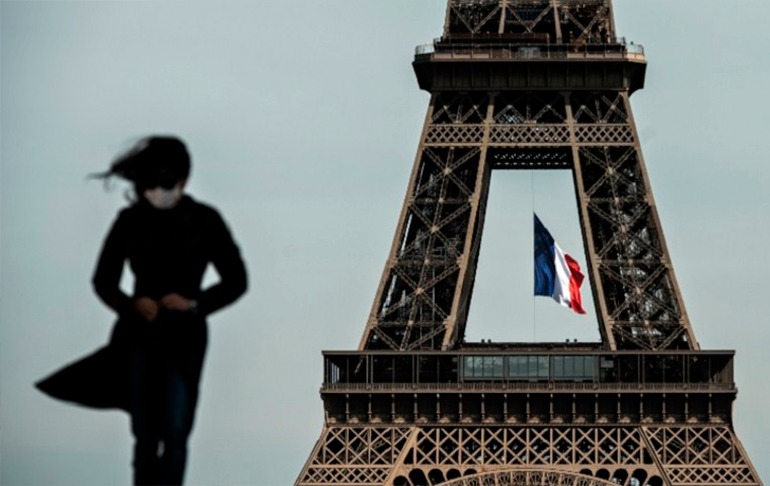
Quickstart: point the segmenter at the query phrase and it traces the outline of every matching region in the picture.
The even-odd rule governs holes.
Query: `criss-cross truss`
[[[432,95],[394,239],[358,351],[324,351],[324,429],[297,481],[297,485],[484,485],[635,486],[758,485],[762,484],[732,426],[732,404],[738,394],[733,377],[733,351],[702,351],[695,338],[676,281],[653,198],[629,101],[632,93],[643,87],[646,63],[642,49],[616,37],[610,0],[448,0],[443,36],[431,46],[418,48],[413,65],[419,86]],[[464,340],[491,178],[496,170],[571,170],[601,343],[471,343]]]
[[[509,39],[538,41],[556,43],[595,44],[610,43],[614,36],[614,27],[612,21],[611,8],[609,0],[449,0],[445,33],[458,37],[465,37],[494,34],[502,35]]]
[[[702,427],[684,426],[641,426],[572,427],[556,426],[513,426],[332,427],[323,434],[312,455],[301,484],[422,485],[568,485],[572,486],[625,485],[629,486],[758,484],[756,476],[730,429],[723,425]]]
[[[531,90],[496,92],[443,92],[434,94],[394,245],[362,343],[362,349],[450,349],[462,339],[468,311],[491,172],[496,169],[567,169],[573,171],[602,334],[610,349],[698,349],[675,280],[655,208],[631,114],[628,91],[583,91],[561,92]]]

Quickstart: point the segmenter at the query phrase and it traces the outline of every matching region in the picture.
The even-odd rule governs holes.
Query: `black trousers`
[[[135,349],[130,352],[131,386],[130,415],[132,431],[135,438],[133,465],[134,473],[134,485],[179,485],[183,483],[187,454],[187,443],[191,428],[195,405],[193,393],[178,360],[172,354],[165,354],[156,349]]]

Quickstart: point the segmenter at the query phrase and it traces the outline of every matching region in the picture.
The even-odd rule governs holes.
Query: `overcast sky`
[[[174,132],[188,141],[194,164],[189,193],[218,207],[230,224],[247,261],[253,285],[244,299],[210,319],[211,338],[188,468],[189,484],[290,484],[295,480],[322,430],[322,404],[319,398],[323,349],[356,349],[390,247],[429,97],[418,89],[410,66],[414,47],[441,35],[445,0],[205,1],[1,1],[0,6],[0,156],[0,431],[0,484],[129,485],[131,440],[124,413],[98,412],[54,402],[33,389],[32,382],[105,343],[114,317],[92,294],[89,281],[103,236],[125,199],[120,184],[108,192],[85,175],[105,169],[113,156],[139,135]],[[704,349],[735,349],[738,397],[734,410],[736,430],[763,478],[770,479],[770,437],[768,372],[770,268],[766,241],[770,240],[770,164],[767,156],[770,71],[770,3],[765,0],[615,0],[618,34],[645,46],[649,64],[646,88],[631,97],[649,174],[677,276],[697,338]],[[562,247],[585,263],[570,173],[495,172],[468,332],[469,340],[598,340],[597,322],[590,301],[588,317],[577,317],[546,299],[532,299],[531,212],[536,210]]]

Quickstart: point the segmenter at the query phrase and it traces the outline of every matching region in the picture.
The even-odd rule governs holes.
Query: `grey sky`
[[[84,176],[101,169],[135,137],[158,132],[180,134],[194,154],[191,194],[218,207],[230,224],[248,262],[252,285],[245,299],[211,319],[211,339],[188,469],[189,484],[291,484],[320,434],[323,408],[319,398],[321,350],[356,348],[387,256],[429,98],[418,90],[410,65],[414,46],[440,36],[446,0],[210,1],[206,2],[4,1],[0,4],[0,156],[0,431],[0,484],[129,484],[131,443],[127,417],[118,412],[98,412],[57,403],[32,389],[34,380],[105,343],[114,318],[91,293],[89,280],[102,239],[117,210],[125,204],[122,185],[109,192]],[[736,349],[736,380],[740,389],[734,412],[737,432],[763,478],[770,478],[770,424],[767,419],[770,325],[768,321],[770,210],[766,87],[770,82],[770,3],[765,0],[615,0],[618,33],[645,46],[649,64],[646,88],[631,98],[648,169],[675,269],[696,334],[704,349]],[[531,213],[534,206],[563,248],[585,262],[569,173],[495,173],[468,333],[470,339],[527,340],[598,339],[595,317],[576,317],[548,300],[531,298]]]

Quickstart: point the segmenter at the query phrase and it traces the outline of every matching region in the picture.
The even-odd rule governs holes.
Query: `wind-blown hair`
[[[172,186],[176,183],[189,177],[191,165],[190,157],[184,142],[179,138],[172,136],[149,136],[139,140],[130,148],[116,157],[106,172],[94,174],[93,177],[107,181],[114,176],[132,183],[138,196],[146,189],[161,185],[165,187]]]

